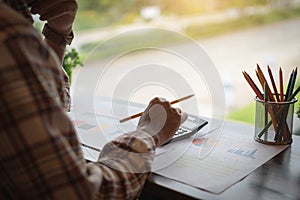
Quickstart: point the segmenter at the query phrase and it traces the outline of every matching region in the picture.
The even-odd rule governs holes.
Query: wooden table
[[[300,199],[300,136],[293,135],[293,144],[288,148],[270,160],[245,178],[231,187],[221,194],[216,195],[180,182],[154,174],[151,175],[146,183],[141,196],[140,200],[155,199],[203,199],[208,199],[231,200],[235,199],[252,200],[276,199],[281,200],[294,199],[292,200]],[[252,126],[241,124],[240,123],[226,122],[224,128],[239,130],[243,134],[250,134],[254,133]]]

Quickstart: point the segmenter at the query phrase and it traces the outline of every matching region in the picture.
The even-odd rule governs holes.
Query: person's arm
[[[103,174],[102,183],[98,190],[97,197],[101,199],[132,199],[137,198],[140,193],[146,179],[151,171],[151,166],[155,148],[155,143],[151,136],[146,133],[140,131],[136,131],[131,133],[125,134],[114,141],[107,143],[102,150],[99,159],[98,163],[94,163],[101,168]]]
[[[45,37],[45,41],[49,47],[53,49],[57,56],[60,63],[62,63],[64,56],[66,45],[70,45],[73,39],[74,35],[72,30],[72,26],[75,18],[78,7],[76,0],[33,0],[30,5],[32,14],[39,14],[42,21],[46,21],[45,25],[42,32]],[[68,98],[65,105],[65,110],[70,111],[71,104],[70,89],[69,78],[67,74],[63,68],[64,84],[64,93]]]
[[[76,14],[78,7],[76,0],[34,0],[31,4],[32,8],[31,9],[31,14],[39,14],[42,21],[47,21],[43,29],[43,33],[45,37],[45,40],[50,47],[55,51],[60,61],[62,62],[66,45],[68,45],[71,43],[74,36],[73,34],[72,27]]]
[[[103,173],[103,180],[100,190],[99,197],[106,199],[130,199],[137,198],[143,187],[145,181],[151,171],[151,166],[154,154],[155,147],[159,146],[167,142],[175,133],[181,123],[186,120],[187,116],[186,113],[181,113],[180,109],[172,108],[169,102],[161,98],[154,98],[149,104],[140,119],[138,125],[137,130],[131,133],[125,134],[113,141],[109,143],[103,148],[99,157],[99,161],[98,165]]]

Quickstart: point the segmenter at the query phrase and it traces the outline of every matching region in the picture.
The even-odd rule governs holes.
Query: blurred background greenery
[[[217,12],[227,10],[241,14],[248,12],[251,12],[251,9],[259,6],[266,6],[271,7],[275,10],[279,11],[278,13],[274,13],[265,20],[261,19],[259,17],[253,17],[256,23],[264,23],[264,21],[272,21],[297,15],[299,15],[299,9],[294,10],[290,8],[298,8],[295,5],[297,1],[293,0],[225,0],[169,0],[125,0],[121,1],[115,0],[91,0],[87,1],[83,0],[78,0],[79,8],[77,17],[75,23],[75,30],[83,30],[98,27],[103,27],[122,24],[130,23],[141,20],[141,10],[146,7],[155,6],[159,8],[161,16],[185,16],[198,15]],[[290,12],[281,12],[288,9]],[[249,19],[243,19],[244,22]]]
[[[179,31],[193,38],[208,38],[223,34],[227,34],[238,30],[247,29],[293,18],[300,18],[300,0],[203,0],[125,0],[121,1],[113,0],[78,0],[79,8],[74,27],[75,33],[79,34],[93,30],[105,30],[137,23],[151,23],[154,21],[161,21],[165,20],[167,24],[169,19],[175,21],[178,19],[186,19],[186,23],[181,26]],[[115,46],[111,46],[103,49],[99,52],[93,52],[93,57],[88,59],[98,59],[118,53],[123,46],[136,45],[133,41],[147,42],[154,45],[158,42],[168,44],[177,42],[167,35],[157,35],[147,32],[152,35],[148,41],[140,41],[138,37],[143,38],[146,36],[137,36],[121,41],[117,41]],[[254,123],[254,118],[255,106],[254,103],[233,110],[227,115],[227,119],[241,121],[247,123]],[[82,43],[76,47],[84,59],[88,54],[100,41],[89,41]],[[218,13],[225,13],[227,17],[223,19],[209,18],[215,20],[200,20],[196,17],[214,16],[218,16]],[[144,14],[145,8],[152,8],[152,16],[148,16]],[[298,110],[299,101],[294,109]],[[300,57],[298,62],[300,64]]]

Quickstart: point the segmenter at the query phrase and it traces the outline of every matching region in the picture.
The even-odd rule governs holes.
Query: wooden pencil
[[[280,99],[277,89],[274,79],[272,72],[269,66],[268,67],[268,71],[271,82],[273,88],[273,92],[274,91],[277,102],[280,102]]]
[[[144,113],[142,112],[135,114],[127,117],[120,120],[118,121],[121,123],[128,121],[135,118],[139,117]],[[173,104],[175,104],[179,102],[183,101],[190,98],[194,96],[194,94],[190,95],[189,95],[175,100],[170,102],[171,106]]]
[[[273,96],[269,86],[265,77],[261,69],[257,63],[257,69],[258,77],[260,81],[261,85],[264,91],[264,86],[266,82],[267,89],[268,87],[269,99],[271,101],[275,101],[274,97]]]
[[[287,101],[290,95],[291,88],[292,84],[293,74],[294,74],[294,70],[292,70],[292,73],[290,75],[288,84],[286,92],[284,101]]]
[[[279,75],[280,89],[280,99],[282,103],[284,100],[284,96],[283,81],[283,75],[281,67],[280,67],[279,71]]]
[[[293,72],[292,77],[290,90],[288,96],[292,95],[296,81],[297,75],[297,67]]]
[[[244,77],[254,92],[260,100],[263,100],[263,96],[262,94],[254,82],[251,78],[247,73],[248,72],[243,71],[242,74],[243,72]]]

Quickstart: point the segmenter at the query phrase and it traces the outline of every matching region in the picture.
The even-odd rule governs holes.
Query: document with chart
[[[135,130],[139,119],[137,118],[131,120],[124,123],[120,123],[118,116],[114,115],[116,111],[124,113],[118,113],[122,116],[128,116],[128,113],[137,113],[145,109],[146,105],[128,105],[124,103],[115,103],[114,106],[115,112],[113,109],[112,102],[108,101],[97,101],[96,108],[94,109],[73,108],[71,112],[67,114],[72,121],[76,129],[77,135],[81,144],[83,152],[85,158],[91,161],[96,161],[99,155],[101,150],[107,142],[111,141],[121,135]],[[172,158],[169,153],[168,156],[167,162],[160,162],[158,166],[153,168],[154,169],[165,167],[181,156],[181,152],[185,152],[186,148],[191,144],[192,135],[196,134],[201,129],[208,123],[207,121],[195,116],[189,115],[188,116],[187,120],[182,124],[177,132],[168,145],[164,145],[163,147],[157,148],[156,153],[157,155],[161,155],[167,152],[172,153]],[[179,150],[180,146],[180,153],[173,154],[173,149]]]
[[[162,169],[156,170],[155,173],[202,189],[214,193],[221,193],[232,185],[239,181],[273,157],[289,146],[287,145],[279,146],[269,145],[265,145],[254,141],[252,134],[244,134],[239,132],[229,131],[225,130],[218,139],[210,139],[209,135],[201,137],[195,137],[191,142],[191,144],[184,154],[170,165]],[[214,147],[210,153],[205,156],[201,156],[201,151],[205,151],[205,149],[210,149]],[[177,151],[181,151],[183,150],[174,148],[172,151],[173,155]],[[154,159],[154,166],[160,164],[156,162],[160,159]],[[168,152],[161,156],[169,157]]]

